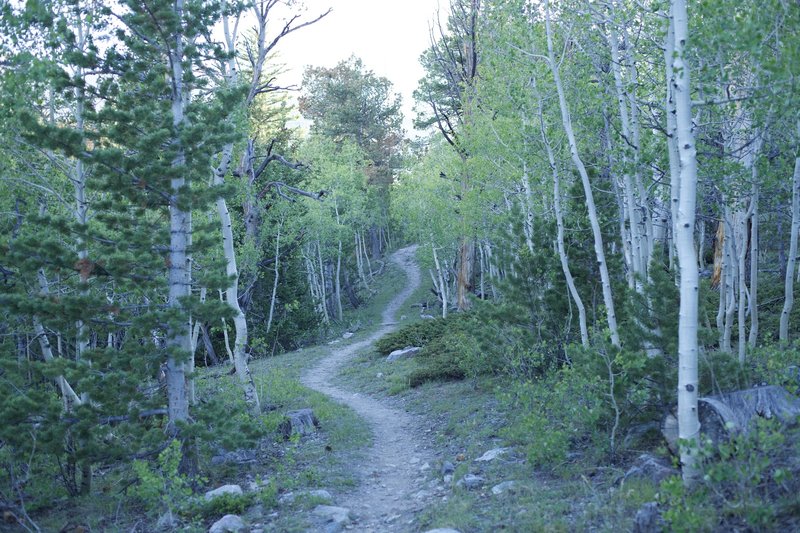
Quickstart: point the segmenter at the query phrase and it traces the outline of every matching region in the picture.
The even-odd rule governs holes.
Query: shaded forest
[[[307,66],[301,88],[278,85],[285,36],[308,32],[331,11],[309,12],[301,2],[162,0],[101,3],[78,0],[33,1],[0,5],[0,506],[9,525],[31,531],[56,507],[80,506],[111,485],[129,516],[148,508],[151,531],[165,503],[171,515],[211,517],[244,506],[235,496],[213,507],[191,499],[219,477],[211,459],[273,439],[285,384],[265,375],[268,362],[381,324],[366,314],[393,284],[389,252],[414,243],[425,285],[402,315],[400,329],[375,343],[378,355],[415,345],[422,350],[397,378],[392,394],[462,381],[487,390],[509,410],[502,435],[537,472],[579,479],[585,470],[628,469],[646,451],[670,474],[656,480],[659,526],[668,530],[788,530],[799,524],[796,418],[800,412],[797,291],[800,220],[800,4],[792,0],[646,1],[451,0],[444,10],[419,15],[430,20],[430,45],[420,59],[426,73],[414,94],[416,136],[403,130],[400,95],[355,55],[331,67]],[[292,468],[277,451],[269,468]],[[225,386],[207,385],[227,372],[233,379]],[[280,486],[261,503],[274,506]]]

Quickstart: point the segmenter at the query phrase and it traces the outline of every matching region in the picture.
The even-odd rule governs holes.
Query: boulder
[[[386,360],[388,362],[392,362],[401,359],[408,358],[412,357],[416,355],[421,351],[422,347],[416,347],[408,346],[404,348],[392,351],[388,356]]]
[[[512,493],[512,494],[516,491],[517,483],[516,481],[510,480],[498,484],[491,488],[492,495],[500,495],[506,492]]]
[[[648,479],[655,484],[657,484],[669,477],[680,473],[677,469],[673,468],[671,462],[667,459],[659,458],[649,454],[641,454],[627,471],[623,477],[623,481],[633,478],[639,478]]]
[[[244,490],[238,485],[228,484],[230,485],[224,485],[213,490],[209,491],[205,493],[205,500],[210,501],[217,497],[227,494],[236,495],[242,495]]]
[[[485,479],[483,477],[471,474],[467,474],[457,482],[455,485],[463,487],[468,490],[475,490],[480,488],[485,483]]]
[[[480,462],[488,462],[493,460],[509,450],[506,448],[496,448],[486,452],[480,457],[474,460]]]
[[[228,463],[241,464],[253,463],[257,461],[257,458],[255,452],[251,450],[238,450],[230,452],[220,451],[218,454],[213,456],[211,460],[212,465],[219,465]]]
[[[657,502],[647,502],[637,512],[635,516],[633,530],[634,533],[661,533],[664,529],[664,523],[659,510]]]
[[[224,516],[210,527],[209,533],[236,533],[244,531],[246,527],[242,519],[236,515],[229,514]]]
[[[777,386],[762,386],[698,399],[698,415],[703,436],[711,440],[715,445],[725,441],[732,434],[750,432],[758,418],[775,419],[785,424],[795,424],[800,416],[800,400],[781,387]],[[678,454],[678,429],[676,416],[670,413],[662,423],[662,432],[673,454]]]
[[[318,429],[320,425],[318,420],[314,414],[312,409],[306,408],[287,412],[284,419],[279,426],[279,431],[284,438],[287,439],[294,435],[298,435],[302,436],[312,434]]]
[[[325,525],[324,531],[331,532],[341,531],[344,526],[350,522],[350,510],[346,508],[326,505],[318,505],[313,509],[312,513],[314,516],[323,520]]]

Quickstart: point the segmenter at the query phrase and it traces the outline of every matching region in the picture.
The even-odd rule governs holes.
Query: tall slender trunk
[[[758,229],[759,215],[758,205],[759,201],[759,189],[757,179],[757,169],[754,161],[752,172],[751,205],[752,216],[750,230],[750,290],[749,309],[751,321],[748,342],[751,349],[756,347],[758,336],[759,321],[758,312],[758,266],[759,244],[759,227]]]
[[[645,254],[642,247],[641,225],[638,220],[633,178],[630,171],[630,160],[628,143],[632,142],[628,105],[629,101],[623,86],[622,63],[619,52],[619,42],[617,32],[612,28],[609,32],[608,38],[611,50],[611,64],[615,82],[615,90],[619,111],[623,140],[622,144],[624,204],[626,216],[622,218],[628,220],[628,230],[630,237],[630,261],[629,268],[633,269],[634,287],[639,294],[643,292],[643,281],[646,277],[644,266],[642,259]]]
[[[602,235],[590,181],[584,164],[579,154],[577,145],[572,126],[571,119],[553,48],[553,39],[550,18],[550,1],[545,0],[545,21],[549,62],[558,94],[563,126],[568,140],[573,162],[581,177],[585,195],[589,218],[593,233],[595,253],[601,278],[603,297],[606,310],[608,326],[612,344],[616,347],[620,347],[620,342],[610,279],[605,254]]]
[[[320,241],[318,239],[315,244],[316,244],[317,257],[320,277],[319,281],[320,299],[322,303],[322,308],[324,312],[324,322],[329,324],[330,318],[327,302],[328,298],[327,293],[327,283],[325,275],[325,266],[323,262],[321,251]]]
[[[438,281],[439,293],[442,304],[442,317],[446,319],[448,312],[449,300],[448,289],[449,289],[442,271],[435,246],[431,244],[433,255]]]
[[[530,252],[533,252],[533,213],[531,208],[532,194],[528,173],[527,164],[524,160],[523,162],[522,188],[523,186],[524,199],[522,203],[523,207],[523,228],[526,244]]]
[[[671,86],[674,75],[673,66],[673,57],[675,52],[674,31],[674,22],[670,19],[664,50],[664,54],[667,86],[664,104],[665,110],[667,134],[666,139],[670,176],[670,204],[671,224],[670,241],[668,249],[669,264],[672,269],[676,256],[677,250],[675,229],[677,224],[681,182],[680,177],[680,164],[678,150],[677,127],[677,113],[675,97],[675,93]]]
[[[260,403],[255,385],[247,362],[248,330],[246,316],[239,303],[239,281],[240,277],[235,250],[231,216],[225,198],[221,196],[215,201],[220,222],[223,250],[226,263],[226,274],[231,281],[225,292],[225,301],[233,312],[233,320],[235,335],[232,357],[236,374],[243,389],[245,401],[251,414],[255,416],[260,414]],[[227,14],[223,14],[222,21],[226,44],[231,56],[228,61],[226,75],[233,83],[237,77],[237,71],[233,56],[235,49],[235,38],[230,28]],[[220,164],[213,170],[213,185],[222,186],[232,158],[233,144],[229,143],[223,147]],[[253,225],[256,217],[254,212],[248,212],[247,216]],[[248,144],[247,154],[252,152],[252,144]]]
[[[337,258],[335,278],[335,293],[337,317],[337,320],[341,320],[343,316],[343,312],[341,300],[341,278],[342,256],[342,242],[340,239],[338,242]]]
[[[238,287],[239,275],[234,246],[231,218],[225,198],[219,197],[216,202],[218,214],[220,218],[224,255],[226,259],[226,273],[231,281],[225,292],[225,299],[227,304],[233,312],[233,322],[236,336],[233,349],[233,360],[236,373],[243,388],[245,400],[251,413],[255,415],[260,414],[260,402],[247,361],[248,328],[245,314],[240,307],[238,299],[239,294]],[[223,175],[219,172],[215,172],[214,185],[221,185],[223,181]]]
[[[191,221],[191,212],[182,207],[180,197],[187,182],[183,175],[171,179],[171,192],[169,204],[170,222],[169,270],[168,277],[169,287],[168,306],[184,313],[182,300],[190,295],[191,284],[189,258],[187,251]],[[191,348],[190,325],[188,321],[178,327],[170,326],[167,331],[166,342],[169,353],[167,364],[167,382],[169,427],[171,432],[176,433],[178,423],[189,421],[189,406],[186,382],[185,359]],[[184,76],[183,57],[183,35],[179,32],[174,38],[173,47],[169,50],[171,68],[172,94],[173,142],[177,148],[177,155],[173,163],[174,167],[184,167],[185,157],[180,139],[180,131],[184,124],[185,93],[183,81]],[[174,7],[176,17],[183,18],[183,0],[176,0]]]
[[[542,101],[539,99],[539,107],[540,129],[543,143],[545,147],[551,169],[553,181],[553,188],[554,208],[557,225],[557,247],[562,269],[570,294],[578,310],[582,346],[589,347],[589,339],[586,312],[585,307],[576,287],[569,265],[564,242],[564,224],[561,206],[560,177],[553,152],[544,128],[543,108]]]
[[[781,314],[779,330],[779,340],[784,343],[789,342],[789,319],[792,311],[794,300],[793,292],[794,290],[794,274],[797,252],[798,242],[798,231],[800,231],[800,151],[796,156],[792,184],[792,219],[789,242],[789,250],[786,265],[784,288],[784,304]],[[797,125],[797,139],[800,140],[800,120]]]
[[[691,112],[690,73],[689,66],[685,59],[688,37],[688,18],[685,0],[671,0],[670,29],[669,34],[673,37],[672,76],[668,81],[674,90],[676,119],[676,135],[680,165],[680,189],[675,226],[676,245],[680,272],[680,296],[678,346],[678,419],[679,437],[685,444],[681,446],[680,454],[683,478],[685,485],[692,485],[700,475],[697,453],[700,426],[698,418],[698,344],[697,339],[699,278],[694,239],[694,230],[696,211],[697,159]]]
[[[270,308],[266,328],[266,333],[269,333],[272,325],[276,300],[279,279],[280,253],[280,237],[282,222],[278,227],[276,235],[275,258],[274,279],[270,303]]]

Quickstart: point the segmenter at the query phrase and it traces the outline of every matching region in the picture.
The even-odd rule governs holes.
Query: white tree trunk
[[[759,218],[759,212],[758,208],[759,198],[759,189],[757,179],[757,170],[754,162],[752,173],[751,205],[752,217],[750,232],[750,289],[749,310],[751,319],[749,337],[748,341],[751,348],[755,348],[757,342],[759,325],[758,308],[758,266],[759,244],[759,230],[758,226]]]
[[[72,406],[76,405],[80,405],[84,402],[77,394],[63,375],[60,375],[55,378],[56,383],[59,387],[62,397],[64,403],[65,411],[70,411]],[[39,318],[35,316],[33,319],[34,328],[45,362],[50,362],[55,359],[50,343],[45,330]],[[40,269],[37,274],[41,295],[49,295],[49,285],[44,272]]]
[[[247,361],[248,327],[246,317],[239,303],[239,274],[234,243],[231,217],[225,198],[220,196],[216,202],[218,214],[220,219],[223,250],[226,263],[226,274],[232,280],[225,292],[225,300],[234,313],[233,322],[236,336],[232,353],[232,358],[237,376],[243,389],[245,401],[251,414],[256,415],[260,414],[260,403],[257,392]],[[226,67],[226,77],[233,83],[238,76],[238,71],[235,64],[236,40],[235,30],[231,31],[228,17],[223,8],[223,29],[227,48],[230,55]],[[218,186],[224,185],[224,179],[232,158],[233,144],[228,143],[223,149],[220,165],[214,170],[213,185]],[[226,338],[226,348],[229,348],[229,342]],[[257,81],[251,79],[251,84]],[[258,37],[263,40],[263,35]]]
[[[282,222],[278,227],[276,235],[275,258],[274,279],[271,297],[269,313],[266,328],[266,333],[270,332],[271,327],[273,320],[279,280],[280,254],[280,238]]]
[[[523,174],[521,178],[524,196],[523,207],[523,229],[527,246],[530,252],[533,252],[533,213],[531,207],[532,195],[526,162],[523,160]]]
[[[338,243],[337,260],[335,278],[335,296],[336,302],[337,320],[342,320],[343,314],[341,299],[341,274],[342,252],[342,242],[340,239]]]
[[[260,403],[251,373],[248,366],[246,350],[248,339],[248,328],[245,315],[241,309],[238,300],[238,280],[239,276],[234,246],[231,217],[225,199],[220,196],[217,200],[217,209],[220,219],[224,254],[226,261],[226,274],[232,280],[225,292],[225,300],[234,313],[233,321],[236,335],[233,350],[233,361],[236,373],[243,388],[245,400],[251,413],[255,415],[260,414]],[[216,171],[214,181],[216,185],[221,185],[223,181],[222,175]]]
[[[606,307],[607,319],[612,345],[619,347],[620,343],[610,279],[604,249],[600,226],[592,190],[587,171],[579,154],[568,108],[553,48],[553,41],[550,20],[550,2],[545,0],[545,18],[549,63],[555,82],[558,94],[563,126],[567,136],[573,161],[581,177],[590,221],[594,237],[594,246],[598,267],[600,271],[604,303]]]
[[[170,226],[169,270],[168,277],[169,287],[168,306],[183,311],[181,300],[189,296],[191,283],[189,259],[187,251],[191,221],[191,213],[180,207],[179,197],[186,182],[184,176],[171,179],[171,195],[169,204]],[[186,382],[185,359],[191,348],[190,324],[188,322],[176,328],[169,326],[166,337],[166,343],[170,354],[167,361],[167,385],[169,428],[172,433],[177,431],[176,423],[189,421],[189,406]],[[169,58],[171,67],[173,128],[177,131],[183,127],[185,104],[183,50],[184,46],[182,33],[178,32],[169,50]],[[172,142],[179,148],[173,166],[182,167],[186,161],[180,144],[180,140],[177,136]],[[183,0],[176,0],[174,5],[175,15],[179,20],[183,18]]]
[[[784,343],[789,342],[789,319],[792,311],[794,300],[793,291],[794,279],[794,273],[797,253],[798,237],[798,231],[800,231],[800,154],[798,154],[795,160],[795,164],[792,183],[792,220],[790,234],[790,243],[787,262],[784,287],[784,304],[780,318],[779,335],[779,340]],[[800,139],[800,122],[798,122],[798,139]]]
[[[583,347],[589,347],[589,338],[585,306],[577,290],[569,265],[564,243],[564,228],[563,215],[561,207],[560,178],[554,155],[544,128],[543,107],[540,99],[539,106],[540,129],[543,143],[545,147],[551,169],[553,181],[553,188],[554,208],[557,225],[557,249],[564,276],[571,296],[578,310],[581,340]]]
[[[446,318],[448,313],[449,299],[449,289],[442,271],[435,246],[431,244],[435,266],[439,283],[439,293],[442,304],[442,317]]]
[[[326,324],[330,322],[330,317],[328,307],[327,282],[325,276],[325,266],[322,258],[320,241],[316,240],[317,257],[320,277],[319,281],[320,297],[322,304],[322,308],[324,312],[324,321]]]
[[[665,110],[667,133],[666,140],[670,173],[670,203],[671,225],[669,252],[669,265],[672,270],[676,254],[676,239],[675,230],[678,218],[678,209],[680,198],[680,189],[681,185],[680,174],[680,164],[678,150],[677,127],[675,93],[672,86],[672,81],[674,76],[673,67],[673,56],[675,51],[674,32],[674,23],[670,20],[664,48],[664,55],[666,70],[667,87],[665,101]]]
[[[686,48],[688,40],[688,18],[685,0],[671,0],[670,23],[672,27],[674,53],[670,59],[672,63],[672,78],[668,80],[674,91],[676,118],[676,135],[680,165],[680,189],[675,226],[676,245],[680,272],[680,299],[678,345],[678,414],[679,438],[687,444],[681,446],[680,453],[684,483],[691,486],[700,474],[697,454],[698,440],[700,428],[697,405],[698,389],[698,309],[699,275],[695,252],[694,233],[696,209],[697,161],[691,112],[690,75],[689,66],[685,59]]]

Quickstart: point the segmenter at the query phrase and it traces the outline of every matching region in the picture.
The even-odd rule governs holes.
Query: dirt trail
[[[433,452],[421,438],[420,420],[413,415],[386,405],[374,399],[335,386],[330,381],[339,368],[380,337],[396,328],[394,316],[420,283],[420,272],[414,261],[415,246],[399,250],[390,257],[391,261],[402,267],[408,278],[406,286],[389,304],[382,314],[382,328],[366,339],[334,351],[301,378],[304,384],[347,405],[368,421],[374,434],[373,446],[365,460],[360,464],[353,465],[354,474],[362,481],[355,491],[337,500],[335,504],[349,508],[357,518],[353,530],[365,532],[406,531],[413,530],[414,513],[422,508],[423,502],[413,496],[422,489],[425,477],[424,464],[433,464]]]

